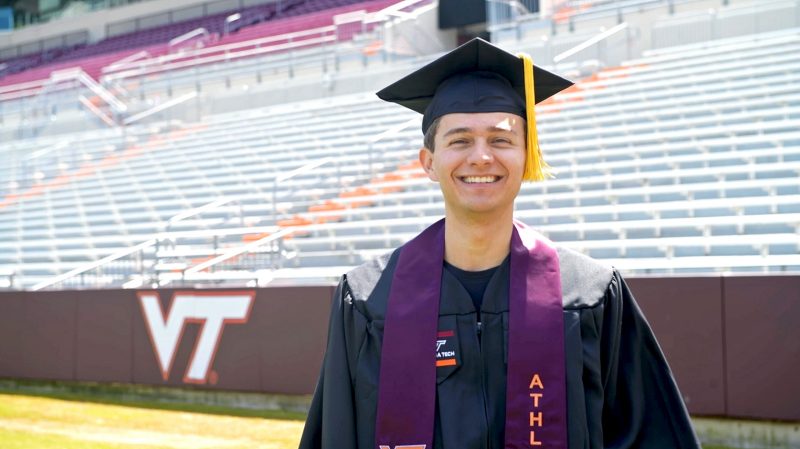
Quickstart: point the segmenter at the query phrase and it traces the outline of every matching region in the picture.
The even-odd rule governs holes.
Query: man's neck
[[[464,220],[448,216],[445,221],[445,260],[456,267],[468,271],[477,271],[489,269],[500,265],[509,253],[510,243],[513,226],[513,212],[500,219],[484,220]]]

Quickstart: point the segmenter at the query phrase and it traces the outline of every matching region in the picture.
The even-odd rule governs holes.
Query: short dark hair
[[[424,134],[424,138],[423,143],[424,147],[428,149],[432,152],[435,150],[435,137],[440,121],[441,117],[438,117],[433,121]]]

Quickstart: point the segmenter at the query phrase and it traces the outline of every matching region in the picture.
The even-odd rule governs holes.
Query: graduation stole
[[[559,264],[556,250],[539,235],[522,223],[515,221],[510,248],[509,323],[505,437],[505,449],[550,448],[567,449],[566,401],[563,313]],[[382,347],[376,428],[376,449],[433,449],[434,418],[436,395],[436,363],[435,352],[444,250],[444,220],[440,220],[402,247],[400,252],[389,295]]]

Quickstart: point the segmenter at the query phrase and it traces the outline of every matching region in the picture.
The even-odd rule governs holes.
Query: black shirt
[[[480,312],[484,294],[489,281],[497,270],[500,265],[485,270],[477,271],[471,271],[463,270],[445,261],[444,266],[450,273],[454,275],[461,285],[466,289],[470,296],[476,311]],[[503,263],[508,262],[508,258]]]

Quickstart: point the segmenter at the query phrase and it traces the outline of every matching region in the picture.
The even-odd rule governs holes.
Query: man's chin
[[[509,211],[513,214],[513,205],[510,207],[503,207],[502,205],[494,204],[470,204],[457,207],[445,207],[449,211],[448,216],[470,220],[490,220],[501,219],[507,215],[507,211]]]

